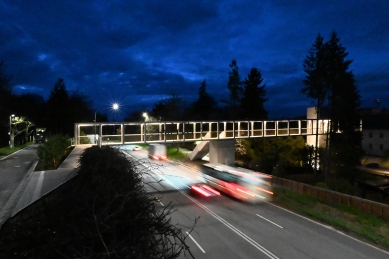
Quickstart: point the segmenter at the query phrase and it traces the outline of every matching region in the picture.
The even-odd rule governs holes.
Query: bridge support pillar
[[[235,163],[235,141],[236,140],[233,139],[229,140],[210,140],[209,143],[209,151],[210,163],[218,163],[233,166]]]

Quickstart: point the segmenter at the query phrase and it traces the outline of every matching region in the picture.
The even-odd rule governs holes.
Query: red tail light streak
[[[209,186],[202,184],[197,184],[192,186],[191,185],[191,190],[196,192],[197,193],[202,195],[203,196],[207,197],[216,196],[220,196],[220,192],[219,192],[215,190]]]

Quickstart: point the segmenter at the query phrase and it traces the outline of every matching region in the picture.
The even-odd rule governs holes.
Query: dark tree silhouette
[[[92,101],[85,95],[77,93],[69,95],[64,81],[63,79],[59,78],[52,90],[46,106],[47,108],[47,120],[45,124],[49,134],[61,134],[71,136],[73,135],[74,127],[74,123],[85,122],[94,122],[94,111],[92,108]],[[106,122],[105,116],[98,114],[100,123],[104,118]]]
[[[0,145],[4,146],[8,144],[9,138],[8,131],[9,133],[9,115],[16,113],[13,109],[15,105],[14,99],[12,93],[12,86],[11,81],[12,77],[6,74],[4,70],[5,70],[5,66],[4,61],[1,60],[0,63],[0,137]]]
[[[310,50],[308,55],[304,61],[303,65],[304,71],[307,75],[303,81],[304,85],[303,90],[302,88],[301,93],[305,94],[309,97],[316,99],[317,104],[316,106],[317,118],[320,119],[321,110],[325,100],[328,94],[329,90],[326,83],[326,67],[324,46],[323,37],[319,34],[317,37],[315,42]],[[315,173],[317,172],[318,152],[318,148],[315,149],[314,165]],[[318,131],[316,131],[316,140],[315,146],[318,147]],[[316,128],[317,130],[320,122],[316,119]]]
[[[72,122],[76,123],[79,122],[93,122],[94,120],[94,112],[92,108],[92,102],[88,97],[83,94],[80,93],[70,94],[69,99],[68,112]]]
[[[243,96],[241,100],[241,113],[240,117],[245,119],[252,120],[264,120],[268,118],[268,111],[264,108],[264,104],[268,99],[264,97],[266,93],[265,88],[265,84],[261,85],[263,81],[262,76],[260,72],[257,68],[252,68],[248,76],[249,77],[242,82],[244,87],[243,92]]]
[[[312,98],[316,99],[317,103],[318,114],[322,110],[323,106],[327,105],[329,112],[329,118],[331,121],[329,130],[330,134],[329,139],[327,136],[325,164],[325,174],[327,177],[331,159],[338,165],[346,165],[350,168],[358,164],[358,160],[361,155],[361,136],[356,130],[359,126],[359,121],[358,108],[360,104],[360,96],[354,78],[352,71],[349,71],[349,67],[353,60],[346,60],[348,54],[342,45],[336,33],[333,32],[329,41],[323,43],[323,37],[318,35],[314,44],[304,62],[304,70],[307,74],[304,81],[304,86],[301,92]],[[344,174],[348,175],[349,171]],[[327,99],[327,104],[324,103]],[[346,156],[352,156],[352,158]]]
[[[319,34],[317,37],[315,42],[310,50],[308,55],[304,61],[303,65],[305,74],[307,74],[304,80],[303,79],[304,86],[301,92],[311,98],[316,99],[318,111],[320,111],[320,109],[323,105],[329,90],[326,86],[326,66],[324,58],[324,48],[323,37]]]
[[[205,78],[204,80],[199,88],[199,97],[197,101],[193,104],[191,111],[191,117],[196,120],[205,120],[212,119],[214,116],[216,110],[217,104],[217,103],[213,97],[207,93],[206,87],[206,83]]]
[[[48,132],[51,134],[66,134],[71,135],[73,127],[68,111],[69,109],[68,105],[70,104],[69,97],[64,80],[61,78],[59,78],[51,91],[50,96],[47,102],[47,119],[46,123]]]
[[[228,88],[230,91],[230,100],[226,102],[229,104],[229,108],[232,119],[237,119],[237,117],[239,113],[238,108],[239,110],[241,96],[242,92],[242,83],[240,77],[236,60],[232,60],[231,64],[228,66],[232,69],[229,73]]]
[[[186,103],[184,99],[178,96],[173,94],[170,98],[162,100],[161,100],[155,104],[151,112],[151,115],[157,120],[183,120],[184,118],[184,114],[186,107]]]
[[[30,94],[24,94],[15,96],[15,101],[16,99],[17,105],[15,106],[16,112],[16,113],[21,115],[23,116],[30,121],[35,125],[42,126],[44,122],[45,113],[46,113],[45,107],[46,103],[42,95],[34,94],[28,93]]]
[[[327,77],[326,81],[329,92],[329,99],[330,113],[332,124],[332,132],[335,132],[339,130],[345,132],[354,132],[359,123],[359,117],[357,109],[359,108],[360,102],[360,96],[354,78],[352,71],[349,71],[349,67],[353,60],[346,60],[348,54],[342,45],[336,33],[333,32],[329,41],[324,45],[327,70]]]

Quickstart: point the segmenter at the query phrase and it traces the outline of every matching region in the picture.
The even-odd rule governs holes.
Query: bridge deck
[[[307,119],[305,120],[284,120],[262,121],[185,121],[131,122],[101,123],[75,123],[75,145],[96,143],[99,138],[102,144],[120,144],[153,143],[191,142],[196,141],[222,139],[234,139],[285,136],[313,135],[317,134],[322,135],[327,133],[328,120],[318,120],[319,126],[316,133],[316,119]]]

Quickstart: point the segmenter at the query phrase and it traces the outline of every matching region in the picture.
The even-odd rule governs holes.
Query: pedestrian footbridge
[[[75,140],[75,145],[89,144],[98,143],[102,145],[118,145],[144,143],[169,143],[234,139],[266,137],[289,136],[319,135],[326,134],[327,124],[328,120],[319,120],[317,125],[316,119],[308,119],[304,120],[284,120],[262,121],[185,121],[131,122],[99,123],[76,123],[74,132]],[[318,130],[316,131],[316,124]]]
[[[284,120],[262,121],[180,121],[136,122],[96,123],[79,123],[75,124],[75,145],[93,144],[100,145],[114,145],[164,143],[199,142],[196,147],[189,156],[190,160],[200,159],[209,153],[211,163],[233,164],[235,160],[235,139],[292,136],[313,136],[317,134],[322,135],[326,134],[328,120],[305,119],[307,120]]]

